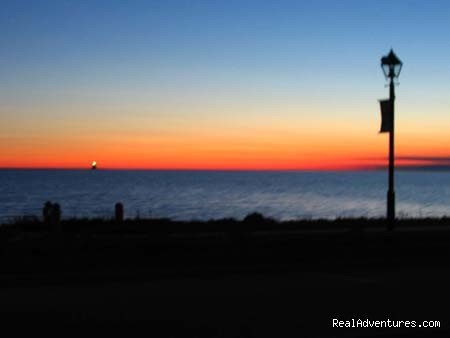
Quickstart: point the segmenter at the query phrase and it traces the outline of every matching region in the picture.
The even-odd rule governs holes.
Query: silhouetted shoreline
[[[355,331],[337,331],[331,327],[331,316],[346,317],[366,315],[374,319],[392,318],[417,320],[433,319],[442,321],[442,329],[426,331],[385,331],[390,333],[421,334],[425,337],[448,334],[448,316],[432,307],[432,296],[450,302],[449,282],[450,242],[450,218],[400,219],[393,231],[387,231],[385,219],[304,220],[281,222],[252,213],[241,221],[231,219],[183,222],[166,219],[126,219],[121,222],[102,219],[82,219],[62,220],[57,228],[36,219],[26,219],[0,227],[1,259],[0,283],[4,305],[1,316],[14,323],[24,320],[37,325],[54,322],[49,315],[58,318],[58,325],[79,327],[105,325],[112,331],[116,327],[139,327],[154,333],[170,321],[172,329],[161,337],[210,336],[240,337],[247,330],[249,337],[271,337],[282,325],[291,335],[307,332],[319,333],[323,336],[353,335]],[[194,311],[189,304],[197,302],[205,307]],[[29,288],[38,288],[38,293],[27,297]],[[296,310],[289,310],[282,305],[291,304]],[[224,320],[230,311],[234,313],[229,321]]]
[[[98,219],[80,219],[64,220],[57,224],[47,224],[36,219],[28,219],[0,227],[2,276],[10,274],[31,275],[28,281],[32,284],[37,283],[44,270],[59,282],[76,282],[77,278],[66,278],[64,274],[82,273],[93,276],[89,282],[119,279],[151,279],[159,275],[179,278],[199,273],[202,278],[218,273],[239,272],[256,270],[269,273],[273,269],[297,270],[312,266],[327,269],[367,268],[372,269],[391,266],[450,265],[450,218],[401,219],[397,221],[394,231],[386,231],[386,219],[356,219],[277,221],[255,213],[249,215],[243,220],[226,219],[206,221],[173,221],[169,219],[132,219],[121,221]],[[12,281],[2,277],[0,284],[7,285]]]
[[[126,218],[118,221],[113,218],[73,218],[58,220],[58,228],[62,233],[71,234],[82,231],[108,233],[169,233],[191,234],[204,233],[231,233],[237,231],[242,233],[264,231],[274,232],[328,230],[332,231],[355,230],[386,229],[387,222],[385,218],[349,217],[330,219],[301,219],[281,221],[255,212],[247,215],[244,219],[227,218],[206,220],[175,220],[168,218]],[[54,231],[51,224],[35,216],[15,217],[12,222],[0,224],[0,234],[15,232],[45,233]],[[450,227],[450,216],[439,217],[409,218],[405,217],[396,219],[395,227],[402,230],[410,228],[433,227]]]
[[[279,242],[288,245],[298,246],[298,251],[316,241],[315,245],[325,252],[332,250],[332,246],[348,244],[359,250],[366,248],[369,240],[375,245],[384,246],[387,240],[396,241],[401,244],[415,243],[418,238],[425,245],[427,238],[437,242],[442,239],[450,238],[450,217],[397,219],[394,231],[386,231],[387,224],[385,218],[355,218],[279,221],[265,217],[258,213],[252,213],[242,220],[224,219],[205,221],[176,221],[168,219],[127,219],[120,221],[109,219],[76,219],[62,220],[55,223],[48,223],[35,218],[22,218],[13,223],[0,226],[0,236],[3,260],[14,259],[28,254],[36,257],[51,258],[50,253],[61,250],[66,254],[76,256],[86,250],[92,257],[102,250],[124,254],[131,254],[134,249],[149,249],[149,255],[153,254],[151,249],[168,250],[174,246],[189,247],[194,249],[198,247],[220,247],[231,252],[235,250],[244,252],[254,245]],[[262,252],[270,250],[262,246],[257,248]],[[283,254],[274,249],[270,253],[274,255]],[[348,256],[345,260],[352,260],[356,258]],[[21,248],[13,255],[7,254]],[[311,256],[308,260],[314,260],[316,256]]]

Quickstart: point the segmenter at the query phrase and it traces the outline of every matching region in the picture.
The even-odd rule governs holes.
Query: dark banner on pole
[[[390,132],[392,129],[392,106],[391,102],[388,98],[387,100],[379,100],[380,104],[382,120],[381,124],[380,133],[386,132]]]

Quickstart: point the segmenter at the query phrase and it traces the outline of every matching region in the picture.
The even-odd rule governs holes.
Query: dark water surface
[[[375,217],[385,216],[387,174],[383,171],[359,172],[268,172],[248,171],[244,172],[208,171],[179,171],[77,170],[0,170],[0,221],[9,221],[18,216],[31,215],[41,216],[41,208],[46,200],[60,203],[64,218],[77,217],[112,217],[115,203],[119,201],[125,205],[125,217],[165,217],[184,220],[232,217],[240,219],[250,212],[256,211],[281,220],[301,218],[330,218],[354,216]],[[397,213],[399,217],[417,217],[450,215],[450,172],[408,172],[396,173]]]

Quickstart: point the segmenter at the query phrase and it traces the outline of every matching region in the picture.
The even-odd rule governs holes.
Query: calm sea
[[[119,201],[125,205],[125,217],[164,217],[183,220],[199,219],[204,220],[230,217],[241,219],[247,214],[254,211],[282,220],[304,218],[330,218],[356,216],[375,217],[385,216],[387,173],[383,171],[358,172],[246,172],[204,171],[161,171],[57,170],[0,170],[0,222],[12,221],[16,216],[41,215],[41,207],[48,200],[60,203],[64,218],[77,217],[113,217],[114,204]],[[450,172],[408,172],[396,173],[397,212],[399,217],[450,216]]]

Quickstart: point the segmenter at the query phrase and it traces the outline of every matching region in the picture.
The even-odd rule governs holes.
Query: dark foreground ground
[[[254,215],[241,222],[230,220],[179,223],[166,220],[137,220],[118,223],[99,220],[74,220],[51,226],[28,220],[0,227],[0,323],[2,328],[45,330],[57,329],[60,334],[96,329],[103,334],[116,333],[128,334],[132,331],[143,331],[153,337],[435,337],[448,337],[450,333],[450,219],[399,221],[394,231],[386,232],[384,220],[366,220],[308,221],[279,223]],[[416,328],[333,328],[333,320],[415,321]],[[423,321],[440,321],[440,328],[419,328]]]

